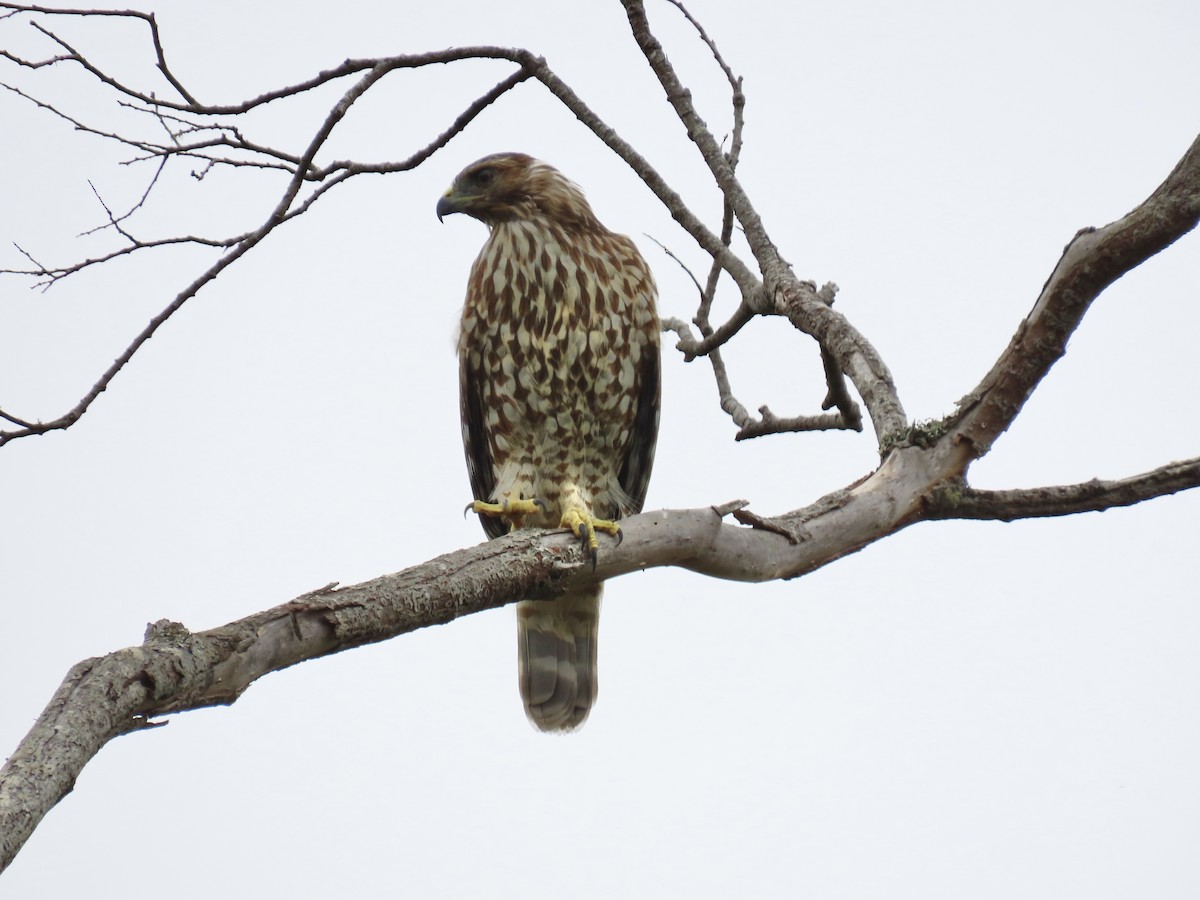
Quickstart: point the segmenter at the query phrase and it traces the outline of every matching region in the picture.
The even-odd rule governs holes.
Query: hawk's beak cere
[[[440,223],[444,216],[461,211],[457,203],[453,198],[453,188],[450,188],[439,200],[436,207],[436,213]]]

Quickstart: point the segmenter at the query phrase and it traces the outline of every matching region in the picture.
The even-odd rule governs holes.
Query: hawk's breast
[[[639,392],[639,366],[645,342],[657,340],[657,321],[653,307],[653,282],[631,241],[605,231],[565,229],[547,221],[521,220],[496,225],[473,267],[459,345],[468,371],[478,380],[497,489],[501,491],[504,471],[519,470],[537,495],[552,504],[564,483],[573,483],[610,510],[595,509],[598,515],[617,516],[621,492],[616,478],[629,447]]]

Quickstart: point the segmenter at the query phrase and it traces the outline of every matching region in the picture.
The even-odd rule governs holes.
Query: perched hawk
[[[475,504],[485,530],[493,539],[513,528],[569,528],[596,558],[598,531],[619,536],[618,518],[641,510],[650,474],[657,432],[659,393],[659,323],[655,308],[656,287],[647,265],[630,238],[609,231],[598,221],[579,187],[551,166],[520,153],[500,153],[480,159],[463,170],[437,204],[437,215],[463,212],[485,223],[491,231],[470,272],[459,341],[461,415],[467,463]],[[517,605],[519,684],[528,717],[542,731],[573,730],[585,720],[597,694],[597,636],[601,589],[598,585],[549,601],[522,601]]]

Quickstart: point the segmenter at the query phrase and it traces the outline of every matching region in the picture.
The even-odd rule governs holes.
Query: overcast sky
[[[795,582],[748,587],[663,569],[610,582],[601,621],[599,705],[580,734],[547,738],[526,724],[517,693],[513,612],[507,608],[266,676],[233,707],[192,713],[105,747],[0,880],[4,900],[154,892],[175,897],[414,897],[1193,898],[1200,894],[1200,563],[1196,493],[1100,514],[1019,524],[922,524]],[[416,172],[352,180],[229,269],[159,332],[73,429],[0,449],[0,756],[10,754],[74,662],[140,642],[145,623],[165,617],[206,630],[331,582],[356,583],[480,541],[461,452],[453,339],[467,272],[486,232],[464,216],[437,223],[433,204],[461,166],[489,152],[520,149],[553,163],[584,187],[603,222],[636,238],[657,273],[663,315],[691,317],[695,290],[651,236],[701,272],[704,258],[623,164],[533,82],[522,85]],[[741,175],[780,248],[802,277],[839,284],[838,307],[883,353],[914,419],[947,414],[1002,350],[1074,232],[1119,218],[1157,187],[1200,130],[1200,7],[1193,2],[739,3],[694,0],[690,5],[745,82],[749,102]],[[345,59],[483,42],[539,52],[715,226],[720,202],[612,2],[257,3],[162,1],[154,6],[175,72],[201,101],[229,102],[308,77]],[[1129,475],[1199,452],[1195,356],[1200,253],[1193,234],[1108,290],[1014,427],[972,474],[979,487],[1026,487]],[[122,260],[38,293],[14,277],[0,278],[0,407],[26,418],[53,418],[71,407],[146,321],[215,258],[211,251],[174,250]],[[665,353],[661,437],[647,508],[700,506],[746,497],[762,515],[794,509],[869,472],[876,459],[872,433],[775,437],[735,445],[706,366]],[[21,266],[13,240],[45,263],[79,259],[112,246],[110,235],[76,236],[104,221],[88,180],[117,209],[137,201],[151,170],[117,165],[128,155],[4,94],[0,266]],[[473,63],[392,75],[351,111],[320,160],[407,157],[511,67]],[[264,221],[282,184],[260,173],[214,173],[200,182],[173,166],[129,227],[141,237],[237,234]],[[814,412],[825,392],[814,343],[774,319],[751,324],[726,354],[739,400],[789,415]],[[715,132],[728,130],[728,92],[703,48],[668,4],[649,0],[650,17]],[[53,21],[60,34],[147,91],[169,94],[134,23]],[[74,69],[21,73],[0,73],[99,124],[136,124]],[[250,138],[298,152],[347,83],[300,102],[273,106],[245,126]],[[53,50],[22,19],[0,22],[0,46],[35,57]]]

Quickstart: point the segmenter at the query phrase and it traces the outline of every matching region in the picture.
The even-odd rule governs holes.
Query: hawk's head
[[[455,178],[451,186],[439,200],[436,209],[439,220],[452,213],[465,213],[491,226],[512,220],[545,217],[564,225],[600,227],[580,188],[551,166],[522,153],[499,153],[484,157],[468,166]]]

